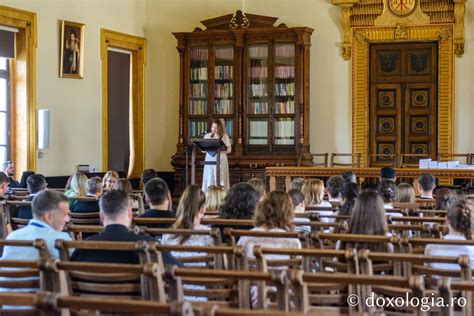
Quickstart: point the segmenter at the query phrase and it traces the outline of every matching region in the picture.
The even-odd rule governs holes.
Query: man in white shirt
[[[8,235],[6,240],[30,240],[41,239],[45,240],[49,253],[54,260],[59,258],[58,250],[54,247],[56,239],[71,240],[70,235],[62,231],[69,220],[69,209],[67,197],[58,191],[44,190],[37,194],[32,201],[32,207],[33,219],[31,219],[26,227],[17,230]],[[39,254],[38,250],[34,248],[24,247],[6,246],[4,249],[2,259],[19,260],[35,260],[39,258]]]
[[[423,199],[433,199],[433,190],[435,189],[436,185],[436,181],[434,177],[431,173],[421,173],[418,178],[418,186],[420,193],[420,198]]]

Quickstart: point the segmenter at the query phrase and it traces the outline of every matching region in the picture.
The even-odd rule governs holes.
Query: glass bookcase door
[[[247,145],[269,145],[268,134],[268,124],[270,109],[269,89],[268,85],[269,49],[268,45],[264,44],[257,45],[249,45],[248,50],[248,87],[247,94],[248,98],[247,103],[247,116],[248,120]]]
[[[295,97],[296,93],[295,86],[295,43],[280,43],[274,45],[274,98],[273,102],[274,118],[274,132],[273,143],[276,145],[295,145]]]
[[[214,115],[231,115],[234,113],[233,104],[234,87],[233,83],[234,61],[234,50],[233,46],[217,46],[214,53],[215,58],[214,75]]]
[[[204,47],[198,48],[190,48],[190,63],[189,104],[188,115],[192,116],[195,115],[208,115],[208,98],[207,100],[208,92],[208,48]]]

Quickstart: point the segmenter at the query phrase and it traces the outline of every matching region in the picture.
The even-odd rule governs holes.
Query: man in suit
[[[170,205],[171,197],[169,189],[166,182],[160,178],[156,178],[149,180],[145,186],[145,198],[150,207],[145,213],[138,217],[145,218],[175,218],[174,213],[170,209]],[[171,224],[156,224],[152,227],[161,228],[167,228],[171,226]]]
[[[88,179],[86,184],[87,190],[86,197],[95,198],[97,200],[92,200],[86,201],[81,200],[75,201],[71,209],[72,212],[77,213],[92,213],[99,212],[99,204],[98,200],[103,192],[102,184],[102,180],[98,177],[93,177]]]
[[[21,187],[19,182],[14,179],[13,177],[15,174],[15,167],[13,162],[11,161],[5,161],[2,165],[2,170],[7,176],[9,180],[9,187],[12,188],[19,188]]]
[[[156,241],[156,239],[150,236],[136,234],[128,230],[132,222],[132,209],[130,199],[126,193],[118,190],[111,190],[103,195],[99,200],[100,212],[100,218],[105,228],[103,232],[85,239],[91,241],[112,241],[133,242],[141,240],[148,241]],[[76,249],[72,255],[71,260],[76,261],[96,262],[119,263],[127,263],[136,264],[140,263],[138,253],[134,251],[100,250],[90,250]],[[166,264],[176,264],[182,266],[169,252],[162,252],[163,262]]]
[[[29,221],[28,225],[20,229],[14,231],[6,237],[7,240],[30,240],[41,239],[45,240],[49,253],[53,259],[58,259],[59,255],[58,250],[54,247],[56,239],[71,240],[69,234],[62,232],[66,223],[69,221],[69,210],[67,197],[63,194],[57,191],[49,190],[45,190],[35,195],[32,204],[33,219]],[[35,248],[25,247],[5,246],[2,259],[17,260],[35,260],[39,258],[39,253]]]
[[[40,174],[33,174],[28,177],[27,182],[27,186],[29,195],[25,201],[33,201],[34,197],[40,192],[46,189],[47,185],[46,180],[44,176]],[[17,217],[24,219],[31,219],[33,218],[31,206],[21,206],[17,208]]]

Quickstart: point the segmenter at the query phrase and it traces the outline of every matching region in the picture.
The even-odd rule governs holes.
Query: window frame
[[[6,111],[0,110],[0,113],[6,113],[6,145],[0,144],[0,147],[6,147],[6,153],[7,155],[3,161],[11,160],[11,129],[10,131],[11,123],[11,117],[10,91],[11,85],[10,66],[10,62],[8,58],[4,58],[6,59],[6,70],[0,69],[0,78],[5,79],[7,84],[6,91]],[[1,156],[0,159],[1,161]]]

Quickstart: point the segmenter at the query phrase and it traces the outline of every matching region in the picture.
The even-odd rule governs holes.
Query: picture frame
[[[63,78],[72,78],[81,79],[83,78],[84,58],[84,32],[85,24],[61,20],[60,27],[61,30],[60,34],[60,69],[59,76]]]

